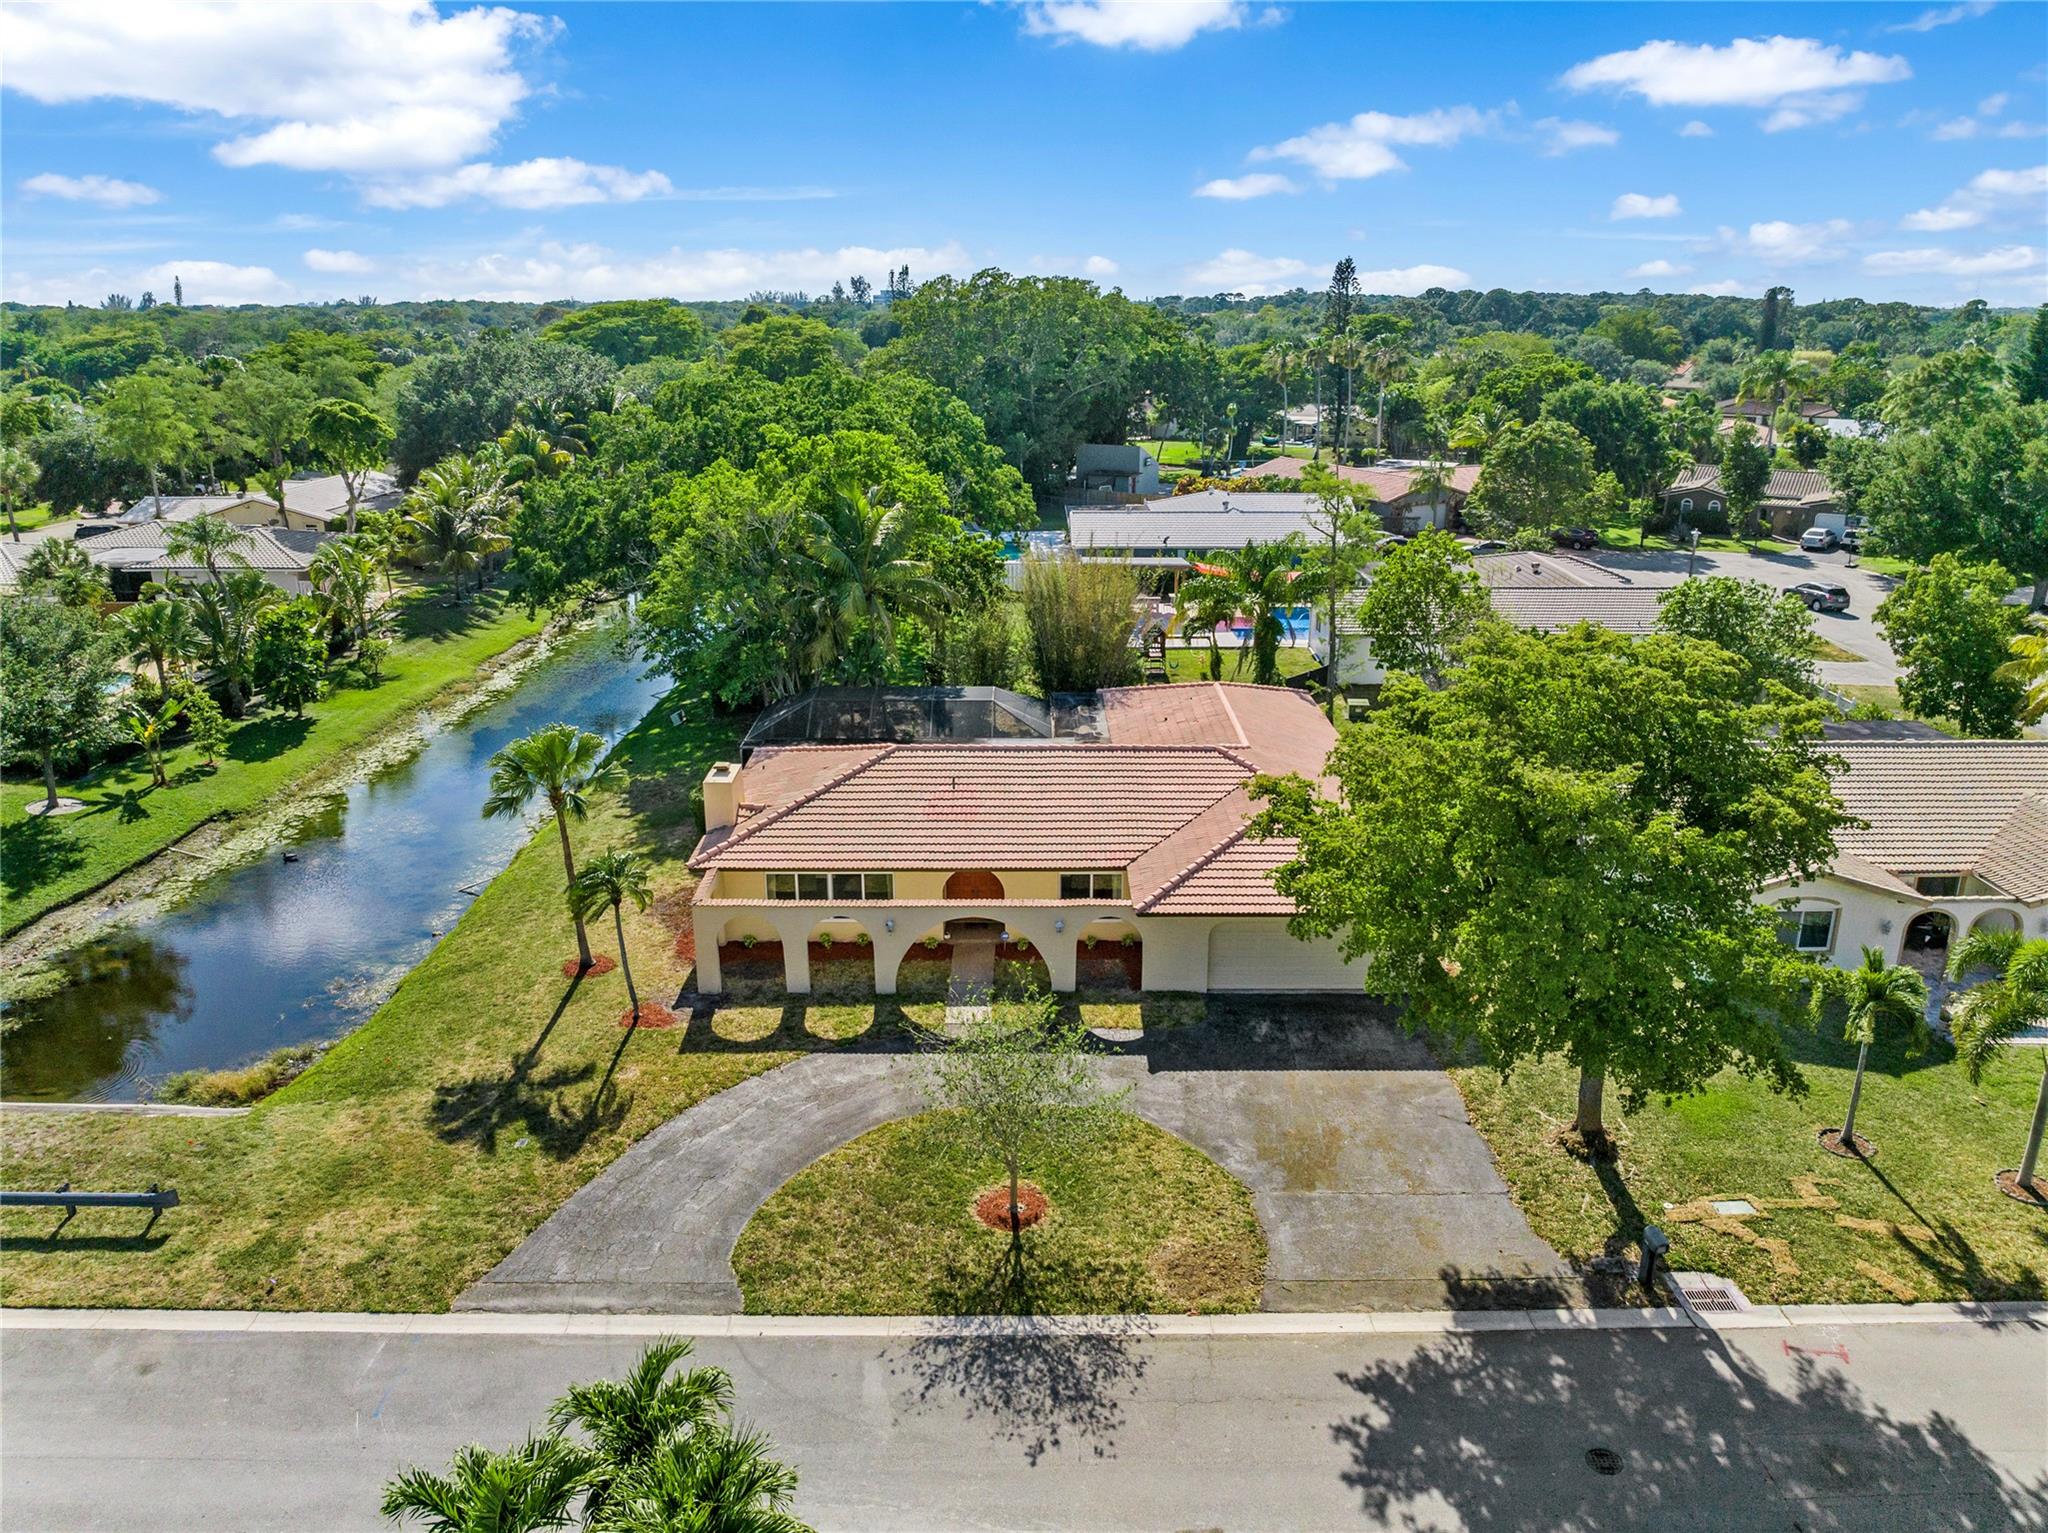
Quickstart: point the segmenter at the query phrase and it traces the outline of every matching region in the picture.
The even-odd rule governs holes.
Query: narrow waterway
[[[77,949],[64,960],[68,984],[56,994],[28,1003],[0,1043],[0,1095],[10,1100],[137,1100],[175,1071],[235,1066],[282,1046],[336,1037],[364,1020],[458,919],[476,890],[502,870],[531,833],[532,823],[482,819],[490,758],[505,742],[559,719],[616,740],[639,721],[665,688],[620,651],[617,625],[567,642],[529,668],[505,694],[428,739],[419,752],[337,795],[263,859],[214,876],[175,909]]]

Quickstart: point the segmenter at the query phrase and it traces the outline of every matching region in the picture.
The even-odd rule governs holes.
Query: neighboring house
[[[1070,495],[1075,503],[1113,503],[1121,498],[1158,496],[1163,488],[1158,461],[1148,449],[1138,444],[1090,444],[1079,446]]]
[[[340,474],[303,477],[285,481],[283,510],[262,491],[218,495],[146,496],[106,518],[85,521],[78,531],[81,539],[102,535],[113,526],[140,526],[155,522],[178,522],[205,515],[217,515],[239,526],[264,526],[316,532],[339,531],[346,526],[347,494]],[[390,509],[404,498],[392,475],[373,471],[365,476],[357,504],[358,513],[370,509]]]
[[[1724,434],[1732,431],[1737,424],[1747,422],[1761,433],[1767,431],[1776,414],[1773,403],[1767,399],[1726,399],[1719,401],[1717,407],[1722,418],[1719,430]],[[1787,400],[1786,407],[1795,411],[1801,419],[1817,424],[1837,416],[1838,412],[1823,401],[1809,399],[1795,402]]]
[[[1447,530],[1459,524],[1462,509],[1478,480],[1481,467],[1471,464],[1448,464],[1449,483],[1441,494],[1430,495],[1414,490],[1414,484],[1424,464],[1394,460],[1367,467],[1329,464],[1341,481],[1366,487],[1372,496],[1373,509],[1389,530],[1412,533],[1429,526]],[[1252,465],[1242,472],[1244,477],[1299,479],[1308,465],[1305,459],[1281,457]]]
[[[106,514],[83,519],[74,534],[78,540],[93,540],[124,528],[140,527],[161,522],[181,522],[208,515],[221,516],[240,525],[261,524],[263,512],[275,516],[276,506],[262,495],[234,493],[217,495],[148,496]]]
[[[1833,866],[1814,880],[1771,886],[1759,898],[1784,908],[1782,932],[1796,950],[1847,968],[1857,965],[1864,945],[1878,948],[1887,963],[1906,962],[1937,973],[1953,940],[1978,929],[2048,933],[2048,740],[1854,739],[1836,737],[1826,747],[1845,764],[1834,785],[1847,812],[1862,825],[1838,832]]]
[[[204,565],[172,560],[167,549],[167,528],[163,522],[152,522],[126,527],[83,540],[79,543],[95,564],[107,570],[115,599],[122,601],[136,601],[145,582],[176,577],[194,583],[208,578]],[[260,527],[242,527],[237,550],[244,562],[287,595],[307,594],[313,589],[306,573],[322,535],[313,531]]]
[[[1251,542],[1272,542],[1297,533],[1310,539],[1317,535],[1309,517],[1318,503],[1307,493],[1247,493],[1225,490],[1207,490],[1191,494],[1158,498],[1133,506],[1076,508],[1068,513],[1068,539],[1076,550],[1182,561],[1206,552],[1240,548]]]
[[[1888,430],[1882,421],[1835,416],[1815,420],[1813,423],[1832,437],[1878,441],[1884,440]]]
[[[1472,562],[1499,617],[1519,628],[1548,633],[1587,621],[1631,636],[1655,631],[1660,589],[1635,585],[1627,576],[1573,556],[1532,553],[1502,553],[1476,556]],[[1387,676],[1357,624],[1354,612],[1365,591],[1362,585],[1339,605],[1337,628],[1340,644],[1336,684],[1347,691],[1378,688]],[[1309,650],[1319,663],[1328,666],[1327,607],[1311,606]]]
[[[700,877],[691,908],[699,992],[722,992],[721,943],[779,942],[788,991],[810,990],[809,942],[868,940],[878,994],[896,993],[899,965],[914,946],[998,925],[1042,955],[1054,990],[1071,992],[1086,942],[1138,942],[1145,989],[1183,991],[1357,991],[1361,972],[1328,940],[1297,940],[1285,927],[1294,910],[1268,876],[1294,853],[1293,842],[1249,840],[1245,830],[1256,808],[1244,785],[1258,771],[1321,777],[1335,731],[1308,697],[1290,689],[1207,683],[1104,690],[1099,696],[1101,739],[770,746],[712,768],[703,781],[706,832],[689,861]]]
[[[1840,531],[1848,519],[1839,511],[1827,475],[1817,470],[1780,470],[1771,472],[1759,509],[1772,536],[1794,539],[1813,526],[1830,526]],[[1686,469],[1661,493],[1665,509],[1688,523],[1727,516],[1726,503],[1718,465],[1695,464]]]

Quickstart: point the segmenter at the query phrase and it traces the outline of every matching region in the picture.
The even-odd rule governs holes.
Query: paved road
[[[883,1336],[700,1339],[696,1355],[733,1371],[742,1416],[771,1434],[802,1475],[797,1510],[821,1529],[1273,1529],[1698,1530],[1981,1533],[2048,1527],[2048,1332],[2037,1326],[1922,1323],[1704,1332],[1687,1329],[1454,1334],[1149,1337],[1140,1331],[995,1339]],[[0,1340],[1,1524],[21,1530],[370,1529],[381,1483],[407,1462],[441,1466],[459,1443],[519,1441],[566,1383],[624,1372],[642,1340],[615,1336],[221,1333],[9,1328]],[[1585,1455],[1598,1446],[1620,1455],[1618,1475],[1595,1474]]]
[[[1131,1109],[1205,1151],[1248,1186],[1271,1250],[1263,1305],[1279,1310],[1422,1309],[1486,1302],[1475,1290],[1534,1282],[1552,1304],[1571,1273],[1516,1209],[1456,1090],[1420,1044],[1354,999],[1337,1006],[1306,1000],[1212,1004],[1208,1021],[1144,1036],[1105,1062],[1106,1074],[1132,1087]],[[814,1054],[747,1081],[670,1120],[575,1195],[457,1302],[465,1310],[736,1312],[742,1300],[729,1258],[751,1215],[789,1176],[860,1134],[923,1108],[915,1058],[899,1051],[845,1050]]]

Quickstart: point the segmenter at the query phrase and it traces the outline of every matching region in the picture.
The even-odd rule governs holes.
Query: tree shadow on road
[[[1342,1479],[1359,1493],[1365,1516],[1392,1527],[1459,1526],[1504,1533],[1662,1526],[1862,1533],[1875,1529],[1975,1530],[2048,1528],[2048,1476],[2015,1484],[1957,1422],[1939,1413],[1913,1421],[1867,1400],[1838,1364],[1786,1348],[1788,1364],[1777,1380],[1712,1334],[1677,1329],[1448,1337],[1417,1352],[1338,1377],[1361,1397],[1359,1412],[1331,1425],[1332,1439],[1351,1456]],[[1603,1473],[1596,1449],[1615,1456]]]
[[[956,1401],[970,1419],[984,1420],[995,1440],[1018,1444],[1029,1465],[1073,1441],[1099,1459],[1114,1456],[1116,1435],[1125,1422],[1125,1402],[1142,1380],[1147,1366],[1140,1344],[1153,1332],[1151,1322],[1141,1313],[1085,1317],[1040,1314],[1034,1261],[1021,1243],[1011,1243],[993,1266],[978,1272],[948,1274],[956,1283],[940,1302],[949,1315],[891,1359],[891,1371],[908,1379],[907,1406],[935,1407]]]

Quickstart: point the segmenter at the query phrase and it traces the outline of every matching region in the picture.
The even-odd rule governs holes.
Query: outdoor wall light
[[[885,931],[893,933],[894,925],[893,918],[885,918]]]
[[[1064,922],[1063,917],[1055,920],[1055,929],[1056,933],[1063,933],[1064,929]]]
[[[1892,930],[1893,924],[1891,920],[1887,918],[1882,920],[1878,923],[1880,933],[1888,935]]]

